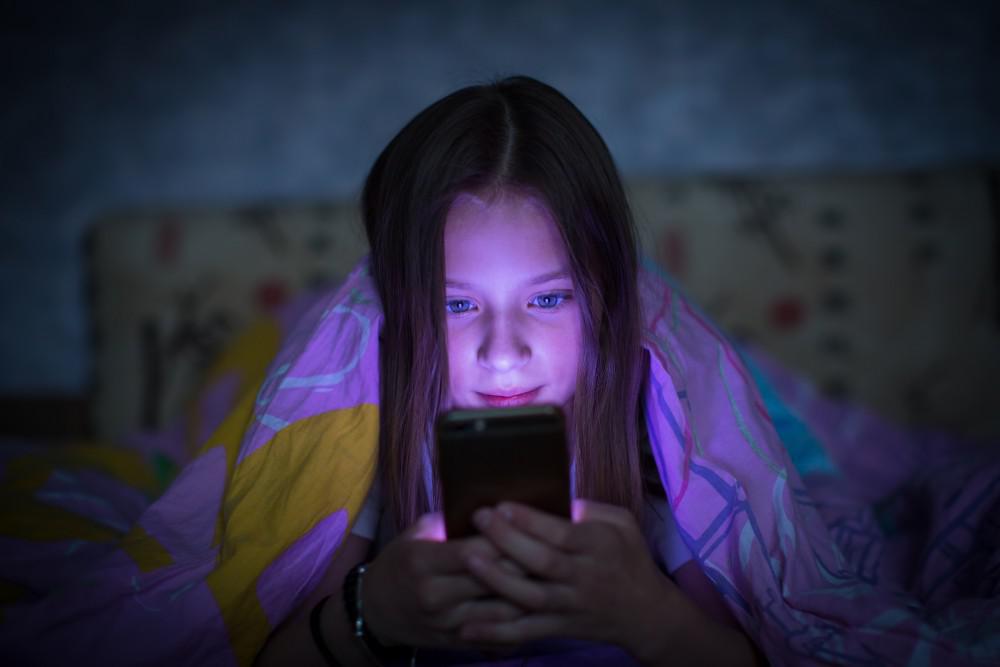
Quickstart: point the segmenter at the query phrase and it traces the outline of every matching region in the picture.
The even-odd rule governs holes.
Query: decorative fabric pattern
[[[819,423],[815,435],[830,463],[801,476],[780,439],[765,402],[738,350],[653,267],[645,268],[640,286],[646,320],[645,345],[652,355],[646,417],[654,454],[681,535],[749,635],[761,646],[772,664],[996,664],[1000,657],[1000,551],[996,547],[1000,472],[995,464],[959,459],[939,437],[913,438],[866,413],[852,412],[809,396],[761,358],[754,362],[772,383],[770,400],[781,394],[788,415]],[[378,423],[378,330],[382,314],[364,264],[338,290],[315,303],[285,343],[257,390],[245,393],[164,494],[146,509],[119,543],[109,531],[77,537],[69,526],[45,538],[25,532],[13,536],[10,517],[0,525],[6,554],[25,554],[43,538],[61,550],[47,570],[7,555],[5,565],[23,566],[1,574],[11,585],[31,588],[40,594],[5,606],[0,633],[0,652],[17,663],[186,664],[249,665],[267,637],[315,585],[356,518],[374,476]],[[921,499],[924,511],[918,532],[907,515],[911,497]],[[82,503],[75,511],[93,521],[115,519]],[[102,553],[76,562],[73,553],[104,544]],[[44,574],[59,580],[45,590]],[[565,656],[539,658],[557,665]]]

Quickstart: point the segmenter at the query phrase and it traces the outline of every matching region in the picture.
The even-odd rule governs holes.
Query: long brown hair
[[[626,507],[639,518],[643,493],[638,442],[640,389],[643,379],[635,229],[619,175],[604,141],[579,110],[557,90],[529,77],[511,77],[489,84],[466,87],[439,100],[413,118],[380,153],[367,178],[362,195],[362,213],[371,250],[371,270],[385,311],[381,338],[381,416],[379,466],[387,507],[400,530],[437,505],[440,492],[424,487],[425,460],[433,465],[432,428],[448,392],[444,288],[443,236],[446,217],[454,198],[462,192],[499,192],[514,188],[531,192],[544,201],[559,228],[568,251],[574,283],[581,296],[581,315],[584,344],[569,430],[575,450],[577,495]]]

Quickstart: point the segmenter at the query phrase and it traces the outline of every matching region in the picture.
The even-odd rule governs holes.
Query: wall
[[[82,242],[91,223],[104,212],[134,206],[353,196],[380,147],[421,107],[460,85],[507,73],[528,73],[553,83],[573,98],[605,136],[625,175],[664,172],[902,168],[942,164],[995,163],[1000,156],[1000,93],[996,84],[1000,51],[994,44],[999,12],[986,2],[878,3],[829,0],[690,1],[613,3],[501,1],[407,3],[215,3],[211,10],[192,2],[107,3],[66,9],[54,3],[20,3],[4,19],[0,45],[6,57],[0,118],[0,277],[0,393],[39,391],[79,392],[90,383]]]

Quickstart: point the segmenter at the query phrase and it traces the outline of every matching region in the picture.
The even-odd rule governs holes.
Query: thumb
[[[574,523],[590,521],[596,521],[613,524],[622,528],[627,528],[634,524],[635,520],[629,511],[621,507],[596,501],[577,498],[572,501],[572,515]]]
[[[429,541],[441,542],[445,542],[445,532],[443,516],[442,512],[432,512],[423,515],[400,536],[404,538]]]

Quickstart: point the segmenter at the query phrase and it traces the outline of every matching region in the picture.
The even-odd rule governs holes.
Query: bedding
[[[271,630],[302,602],[351,528],[374,476],[378,421],[378,299],[363,262],[337,290],[313,300],[304,315],[286,311],[243,338],[219,364],[191,413],[168,430],[131,439],[129,448],[76,447],[38,459],[37,452],[15,447],[2,449],[4,508],[1,520],[3,600],[0,653],[20,663],[183,664],[250,664]],[[826,400],[760,353],[736,347],[651,264],[642,271],[641,288],[651,362],[646,415],[652,448],[680,533],[741,624],[774,664],[996,664],[1000,659],[999,469],[993,451],[940,434],[902,430],[861,409]],[[559,663],[568,656],[551,652],[536,661]],[[172,465],[180,470],[161,494]]]

